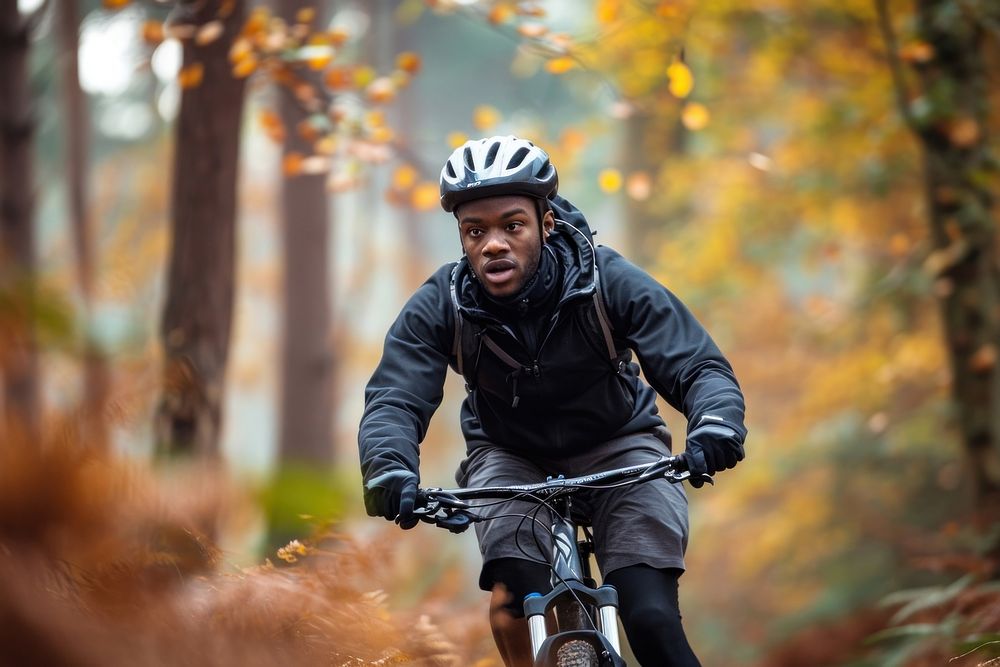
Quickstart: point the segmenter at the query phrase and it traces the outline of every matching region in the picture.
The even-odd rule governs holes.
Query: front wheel
[[[600,664],[596,649],[589,642],[581,640],[573,640],[562,645],[557,651],[555,667],[599,667]]]

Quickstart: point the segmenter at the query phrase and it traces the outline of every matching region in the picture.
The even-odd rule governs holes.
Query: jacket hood
[[[549,200],[555,219],[555,227],[546,240],[546,244],[552,251],[561,268],[562,280],[558,288],[561,292],[556,310],[567,302],[578,298],[591,296],[596,288],[596,256],[588,225],[582,213],[566,199],[557,196]],[[465,318],[471,321],[485,323],[493,322],[502,324],[495,315],[483,307],[488,298],[471,269],[467,259],[463,257],[456,264],[451,275],[451,296],[454,303]]]

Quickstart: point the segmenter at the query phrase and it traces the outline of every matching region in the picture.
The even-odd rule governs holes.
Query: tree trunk
[[[107,445],[107,432],[104,415],[109,389],[109,376],[105,356],[91,336],[94,269],[94,247],[87,195],[89,130],[90,126],[86,99],[79,83],[78,59],[79,43],[79,0],[64,0],[57,5],[57,17],[60,46],[59,62],[63,91],[63,109],[65,121],[67,160],[66,180],[78,281],[82,303],[85,336],[84,347],[84,381],[81,442],[91,447],[102,449]]]
[[[228,51],[244,20],[244,1],[209,0],[202,2],[183,2],[177,7],[184,21],[198,26],[219,18],[225,23],[223,36],[203,46],[186,39],[184,46],[184,70],[203,72],[200,84],[189,86],[183,92],[177,125],[172,198],[172,239],[165,310],[160,328],[165,358],[163,395],[158,409],[157,436],[160,451],[212,456],[218,453],[224,386],[234,298],[235,232],[238,152],[244,84],[232,75]]]
[[[331,343],[331,316],[329,239],[330,219],[328,196],[324,175],[298,174],[282,178],[282,204],[284,243],[284,305],[279,456],[282,464],[295,463],[327,466],[333,462],[333,423],[336,362]],[[307,156],[314,153],[312,145],[297,129],[309,114],[288,89],[281,89],[280,113],[286,129],[284,156],[294,153]],[[292,24],[299,9],[315,5],[302,0],[281,0],[277,12]]]
[[[983,28],[945,0],[919,0],[917,5],[920,36],[933,48],[933,59],[919,66],[924,99],[932,105],[928,116],[909,118],[923,145],[929,217],[935,248],[930,265],[938,270],[937,291],[942,297],[942,311],[952,370],[957,416],[969,462],[975,502],[987,521],[1000,520],[1000,302],[1000,265],[998,261],[996,223],[991,212],[996,173],[990,162],[987,134],[989,96]]]
[[[39,419],[38,362],[34,330],[35,308],[35,278],[34,235],[32,224],[34,191],[32,175],[32,141],[34,129],[28,80],[29,24],[19,12],[16,0],[0,0],[0,371],[2,378],[3,425],[10,430],[24,430],[29,436],[37,434]]]

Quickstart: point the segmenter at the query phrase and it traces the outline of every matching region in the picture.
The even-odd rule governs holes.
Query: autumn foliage
[[[216,541],[246,525],[251,506],[217,470],[201,467],[154,472],[142,465],[91,452],[63,436],[40,443],[6,442],[0,452],[0,654],[0,664],[100,665],[275,665],[490,665],[485,615],[445,613],[432,588],[420,608],[392,609],[386,588],[394,585],[392,541],[382,538],[362,540],[342,533],[327,533],[291,543],[258,566],[238,567]],[[446,624],[430,616],[435,608]]]

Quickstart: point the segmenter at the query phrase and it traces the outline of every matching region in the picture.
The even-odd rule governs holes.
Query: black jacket
[[[514,322],[518,315],[493,307],[463,260],[440,267],[411,297],[386,335],[382,359],[368,383],[359,434],[362,471],[365,481],[399,467],[418,473],[419,447],[431,418],[441,401],[447,367],[456,367],[453,351],[456,335],[451,285],[465,324],[486,332],[506,353],[524,364],[524,372],[514,372],[485,346],[477,352],[473,368],[465,368],[469,392],[461,408],[461,425],[469,451],[488,443],[546,457],[593,448],[608,439],[664,425],[654,401],[658,392],[694,426],[704,414],[720,418],[744,438],[744,400],[731,367],[702,326],[673,294],[609,247],[591,245],[587,237],[570,225],[559,221],[547,241],[560,266],[559,297],[546,309],[532,350],[523,343],[524,322]],[[599,283],[623,363],[612,363],[607,350],[597,345],[586,318],[593,317],[593,292]],[[630,350],[635,352],[649,386],[639,378],[639,366],[631,360]]]

